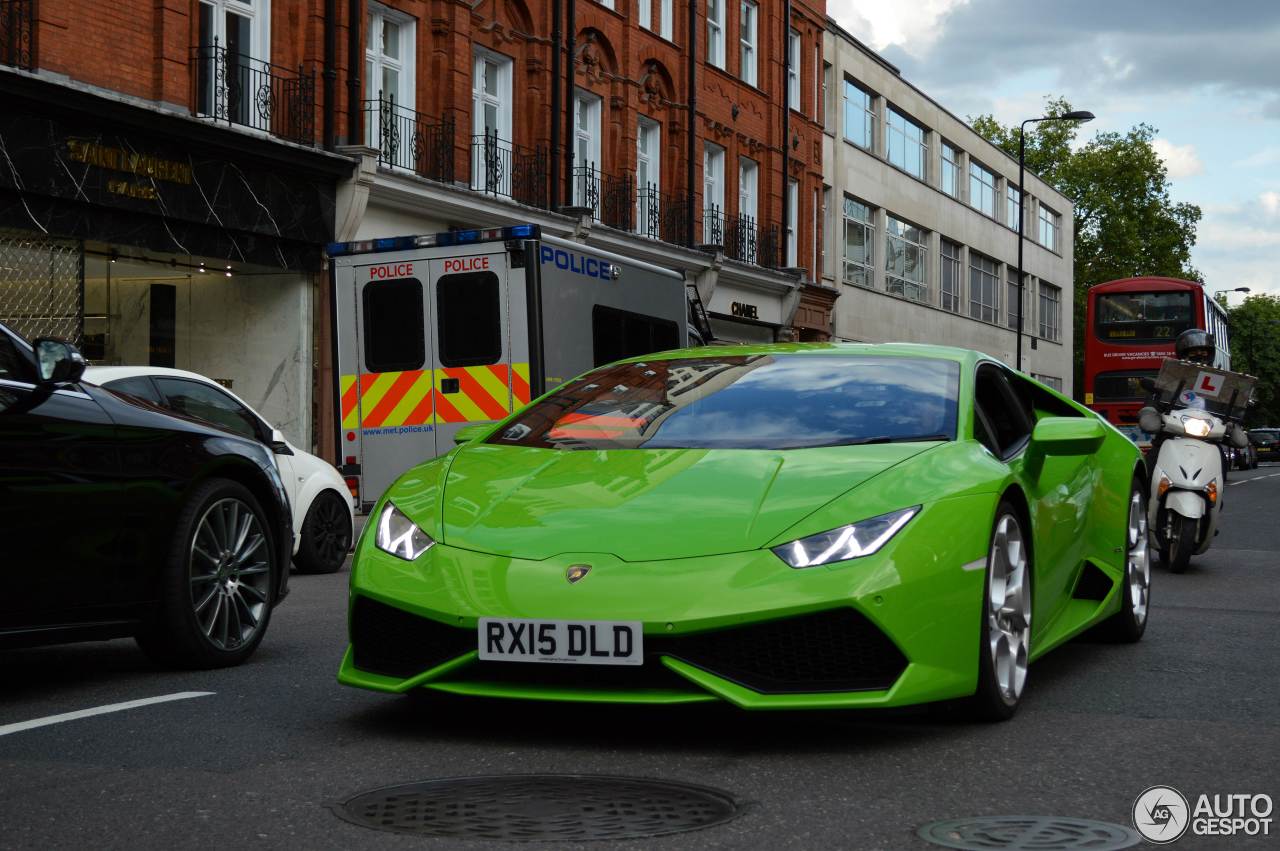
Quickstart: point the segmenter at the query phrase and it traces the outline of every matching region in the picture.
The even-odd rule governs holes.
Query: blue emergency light
[[[390,237],[359,241],[330,243],[326,248],[326,254],[330,257],[367,253],[409,250],[414,248],[457,245],[489,241],[529,239],[540,238],[540,227],[531,223],[500,228],[461,230],[428,235]]]

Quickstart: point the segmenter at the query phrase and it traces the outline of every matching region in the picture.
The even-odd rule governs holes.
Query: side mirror
[[[273,429],[271,435],[271,441],[270,446],[274,454],[279,455],[293,455],[294,453],[288,444],[282,432],[278,429]]]
[[[1144,407],[1139,413],[1139,425],[1145,431],[1151,434],[1157,434],[1163,429],[1163,419],[1156,409],[1149,407]]]
[[[86,361],[78,350],[73,346],[60,340],[49,338],[38,338],[34,344],[40,382],[44,384],[59,384],[76,383],[81,379],[86,367]]]
[[[455,445],[461,445],[467,443],[488,433],[493,427],[493,423],[483,423],[481,424],[469,425],[459,428],[455,433],[453,439]]]
[[[1081,417],[1048,417],[1038,421],[1034,428],[1031,439],[1032,445],[1045,455],[1066,456],[1091,454],[1100,446],[1106,433],[1103,423],[1097,419]]]

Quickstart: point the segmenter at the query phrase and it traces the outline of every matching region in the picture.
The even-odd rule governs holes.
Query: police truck
[[[365,512],[405,469],[449,450],[459,428],[498,420],[577,374],[613,360],[689,345],[690,300],[681,273],[541,233],[537,225],[525,225],[338,243],[328,246],[334,296],[336,418],[339,466]]]

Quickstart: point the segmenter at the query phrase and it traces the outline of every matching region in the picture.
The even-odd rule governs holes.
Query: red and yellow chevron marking
[[[424,424],[435,420],[443,423],[480,422],[500,419],[510,413],[510,399],[518,406],[529,402],[528,363],[512,365],[497,365],[340,376],[342,423],[344,429],[365,429]],[[457,379],[458,393],[441,393],[441,382],[445,379]]]

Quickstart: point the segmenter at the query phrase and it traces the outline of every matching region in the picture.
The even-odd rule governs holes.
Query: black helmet
[[[1185,360],[1211,365],[1214,359],[1215,349],[1215,342],[1214,335],[1201,329],[1190,328],[1180,333],[1176,339],[1175,346],[1175,352],[1178,359]]]

